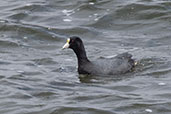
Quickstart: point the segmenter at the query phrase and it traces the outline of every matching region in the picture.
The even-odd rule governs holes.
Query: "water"
[[[31,0],[27,1],[19,0],[1,0],[0,9],[0,102],[0,114],[105,114],[170,114],[171,112],[171,61],[171,53],[170,49],[171,41],[171,1],[167,0],[78,0]],[[68,37],[73,35],[80,36],[83,40],[87,51],[88,57],[92,60],[101,57],[111,57],[124,52],[130,52],[138,62],[138,64],[134,71],[123,75],[103,77],[93,77],[78,75],[76,68],[77,64],[76,55],[70,50],[60,50]]]

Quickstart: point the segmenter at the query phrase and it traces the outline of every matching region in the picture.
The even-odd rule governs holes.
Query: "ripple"
[[[61,107],[57,109],[50,114],[52,114],[61,113],[59,114],[66,113],[85,113],[83,112],[88,113],[99,114],[103,113],[110,114],[115,114],[115,113],[110,111],[93,108],[83,107]]]
[[[63,19],[64,22],[71,22],[73,20],[69,19]]]
[[[2,60],[0,60],[0,64],[3,65],[7,65],[12,64],[10,62]]]
[[[37,4],[27,3],[29,4],[25,4],[25,6],[18,7],[11,10],[12,11],[25,11],[38,12],[44,12],[51,11],[51,8],[46,5],[42,4]]]
[[[141,28],[141,32],[144,29],[148,30],[146,29],[150,27],[158,28],[155,26],[159,26],[160,25],[156,25],[161,23],[165,24],[166,20],[169,22],[169,20],[167,20],[169,17],[168,12],[165,7],[159,4],[147,4],[141,3],[139,4],[135,3],[131,3],[133,4],[129,4],[117,7],[115,12],[101,14],[101,16],[97,18],[93,19],[96,21],[93,23],[89,25],[100,29],[104,28],[102,29],[121,30],[131,30]],[[165,20],[165,21],[161,21],[161,20]],[[155,30],[158,31],[160,30]]]
[[[12,48],[19,47],[20,46],[19,42],[9,41],[4,41],[0,40],[0,46],[3,47],[12,47],[10,48],[14,47]]]
[[[90,5],[94,5],[96,3],[92,2],[89,2]]]
[[[0,74],[0,79],[2,79],[6,77],[2,75],[1,76]]]
[[[64,9],[63,11],[62,9],[62,13],[64,13],[64,15],[69,16],[75,13],[75,11],[73,10],[68,10]]]
[[[145,109],[146,112],[152,113],[153,111],[150,109]]]
[[[148,73],[148,75],[151,75],[158,76],[156,75],[160,76],[168,74],[171,72],[171,69],[165,69],[161,70],[155,71]]]
[[[163,86],[167,84],[165,83],[162,82],[158,83],[158,85]]]
[[[9,16],[9,18],[14,19],[18,21],[23,19],[29,16],[28,15],[28,14],[24,12],[25,13],[21,12],[23,13],[12,14],[14,15]]]
[[[56,93],[50,92],[39,92],[34,94],[33,95],[33,96],[38,97],[40,97],[45,98],[50,97]]]
[[[157,4],[153,5],[151,5],[147,4],[149,5],[143,4],[131,4],[127,5],[117,10],[116,16],[122,18],[135,19],[133,18],[142,19],[146,19],[142,17],[142,16],[145,14],[141,12],[148,12],[149,9],[151,11],[156,11],[154,12],[159,13],[159,11],[163,11],[166,9],[160,5],[155,5]],[[146,17],[150,17],[148,19],[156,18],[154,17],[156,16],[151,15],[148,13],[150,15]],[[139,15],[137,14],[140,13]],[[139,17],[140,15],[141,17]]]
[[[41,65],[51,65],[56,64],[58,63],[52,60],[54,59],[50,58],[43,58],[39,59],[36,59],[32,60],[36,63],[34,64]]]

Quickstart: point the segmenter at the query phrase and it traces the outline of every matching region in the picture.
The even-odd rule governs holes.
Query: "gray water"
[[[171,0],[1,0],[0,3],[0,114],[171,114],[171,25]],[[124,52],[128,52],[132,54],[134,59],[138,60],[138,64],[132,72],[123,75],[107,76],[82,76],[77,73],[77,60],[75,55],[72,50],[60,50],[68,37],[74,35],[81,37],[84,42],[87,53],[90,60],[94,60],[100,57],[111,57]]]

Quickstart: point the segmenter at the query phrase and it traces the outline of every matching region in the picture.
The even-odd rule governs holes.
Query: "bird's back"
[[[134,63],[135,63],[133,59],[132,58],[131,59],[132,55],[128,53],[122,53],[124,54],[120,54],[112,58],[102,58],[83,65],[82,67],[82,71],[84,71],[88,73],[86,74],[91,74],[95,75],[99,74],[100,75],[107,75],[120,74],[125,73],[129,71],[134,67]]]

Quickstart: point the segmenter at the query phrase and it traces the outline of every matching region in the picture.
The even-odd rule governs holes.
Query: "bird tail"
[[[138,63],[138,62],[134,60],[134,65],[135,67]]]
[[[131,65],[132,66],[134,67],[139,63],[133,59],[129,59],[129,62]]]

